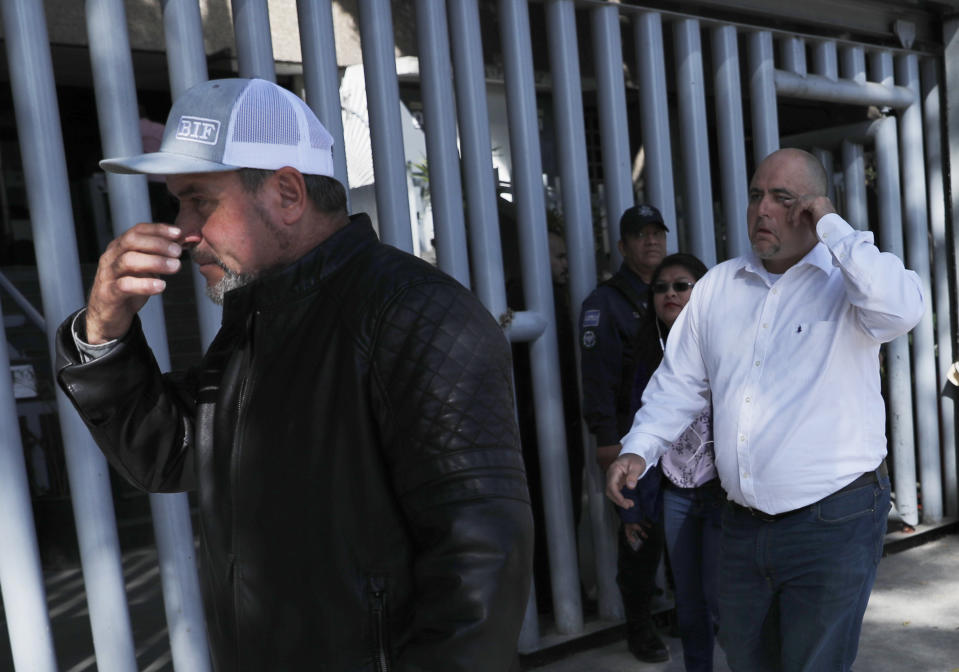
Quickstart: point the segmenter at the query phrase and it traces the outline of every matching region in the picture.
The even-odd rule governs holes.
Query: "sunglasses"
[[[695,283],[687,281],[677,281],[672,283],[662,282],[657,282],[652,287],[653,293],[658,294],[666,293],[670,287],[677,293],[681,293],[689,291],[692,289]]]

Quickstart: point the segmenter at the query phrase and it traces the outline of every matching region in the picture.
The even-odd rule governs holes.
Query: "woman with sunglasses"
[[[711,414],[706,410],[678,439],[660,461],[662,504],[667,551],[674,579],[677,615],[686,672],[712,672],[714,636],[718,617],[717,576],[722,506],[725,496],[718,479],[713,457]],[[670,329],[689,299],[695,283],[706,273],[706,266],[693,255],[680,253],[665,257],[653,274],[650,285],[650,307],[638,332],[637,355],[639,362],[633,392],[637,407],[648,380],[660,363]],[[627,533],[642,536],[642,527],[635,523],[626,525]]]

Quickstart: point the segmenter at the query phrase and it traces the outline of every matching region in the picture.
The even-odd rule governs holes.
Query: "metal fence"
[[[914,331],[883,348],[896,510],[908,524],[920,521],[932,523],[957,514],[955,415],[952,403],[937,394],[953,355],[953,269],[948,248],[939,94],[942,79],[935,54],[814,37],[607,2],[499,0],[496,5],[513,167],[512,184],[527,310],[514,314],[505,329],[511,340],[529,344],[542,472],[548,543],[556,630],[568,636],[583,632],[580,567],[572,515],[548,252],[542,142],[554,150],[567,242],[572,306],[578,306],[596,284],[593,187],[587,174],[588,156],[602,156],[601,209],[613,220],[640,197],[659,207],[670,226],[668,248],[690,250],[709,265],[747,250],[745,210],[749,166],[780,146],[808,147],[824,161],[839,208],[856,228],[875,226],[881,248],[901,256],[920,276],[932,307]],[[507,313],[478,1],[474,0],[415,0],[415,17],[438,266],[472,289],[497,319]],[[30,0],[0,0],[41,287],[48,346],[58,323],[84,302],[47,31],[41,3]],[[57,396],[98,669],[108,672],[136,670],[107,465],[63,394]],[[0,581],[16,670],[55,670],[56,666],[12,388],[0,383],[3,442],[0,448]],[[382,240],[409,251],[412,246],[390,0],[357,0],[368,99],[380,233]],[[186,495],[155,495],[151,497],[174,667],[179,670],[209,670]],[[123,0],[86,0],[87,27],[104,156],[140,152],[135,83]],[[306,99],[335,137],[335,174],[347,182],[334,47],[332,1],[297,0]],[[172,97],[207,77],[200,12],[196,0],[161,0]],[[592,556],[601,619],[623,617],[615,577],[612,513],[602,494],[602,477],[591,454],[585,473]],[[239,75],[275,79],[266,0],[232,0]],[[874,119],[782,137],[778,109],[786,100],[876,109]],[[144,177],[107,175],[110,206],[118,230],[151,217]],[[153,299],[140,315],[162,368],[169,365],[161,302]],[[549,91],[537,93],[531,32],[547,35]],[[217,308],[204,299],[202,277],[197,289],[202,342],[208,345],[219,323]],[[532,598],[520,642],[522,652],[539,648],[542,636]],[[598,117],[600,146],[588,146],[584,131],[584,86],[589,81],[590,112]],[[646,163],[641,193],[633,179],[634,147],[640,137]],[[538,120],[545,104],[553,121],[552,137],[542,135]],[[0,339],[0,379],[10,381],[5,339]],[[875,173],[874,200],[866,193],[867,171]],[[610,264],[620,263],[614,239],[609,239]],[[530,26],[531,3],[542,23]]]

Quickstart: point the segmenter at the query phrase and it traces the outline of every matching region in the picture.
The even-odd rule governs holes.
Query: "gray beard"
[[[208,297],[218,305],[222,305],[226,294],[231,291],[247,285],[256,280],[257,275],[250,273],[237,273],[231,270],[221,266],[225,273],[224,277],[220,280],[212,285],[207,285],[206,292]]]
[[[224,276],[218,281],[212,285],[207,285],[206,292],[207,295],[215,304],[222,305],[226,294],[231,291],[247,285],[257,279],[259,273],[238,273],[230,269],[219,259],[215,257],[214,261],[224,272]]]
[[[752,248],[757,255],[761,259],[767,259],[772,257],[778,253],[781,249],[781,245],[775,245],[767,249],[763,252],[757,249],[757,246],[753,245]]]

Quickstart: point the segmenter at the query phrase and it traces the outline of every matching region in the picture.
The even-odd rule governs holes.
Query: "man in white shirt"
[[[837,215],[826,193],[826,175],[816,158],[802,150],[784,149],[771,154],[758,166],[750,185],[747,217],[753,253],[717,265],[698,282],[669,339],[664,360],[649,383],[620,455],[607,472],[607,494],[617,505],[630,508],[621,488],[634,487],[647,466],[654,464],[712,398],[716,462],[729,502],[724,513],[720,582],[720,638],[734,671],[805,670],[849,670],[855,657],[862,620],[881,554],[889,503],[889,480],[885,470],[885,411],[880,392],[879,345],[907,333],[919,320],[924,307],[918,277],[894,255],[878,251],[871,233],[856,231]]]

